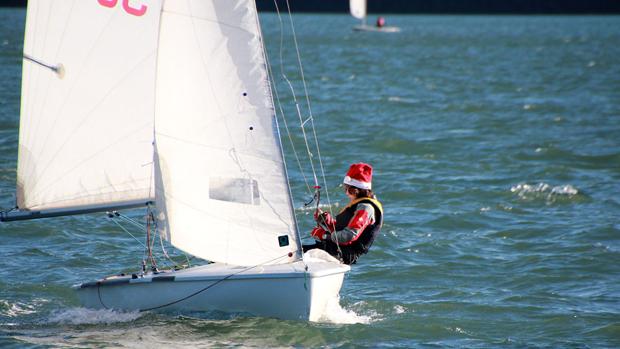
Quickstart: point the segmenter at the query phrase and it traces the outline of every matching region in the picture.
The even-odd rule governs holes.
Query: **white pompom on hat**
[[[356,163],[351,165],[344,179],[343,183],[360,189],[365,189],[370,190],[372,187],[372,168],[369,164],[361,163]]]

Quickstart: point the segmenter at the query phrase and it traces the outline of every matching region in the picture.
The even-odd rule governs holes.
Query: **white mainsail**
[[[17,203],[20,209],[37,210],[98,205],[137,200],[148,200],[152,195],[152,135],[154,107],[154,88],[158,30],[161,1],[150,1],[140,9],[147,10],[142,14],[128,5],[127,11],[115,0],[29,0],[24,48],[22,96],[17,181]]]
[[[157,72],[155,137],[156,191],[159,229],[174,246],[192,254],[212,261],[238,265],[274,264],[290,262],[296,258],[299,245],[276,124],[257,13],[254,0],[190,0],[186,1],[165,1],[162,15]]]
[[[352,16],[359,19],[363,19],[366,17],[367,13],[366,5],[366,0],[350,0],[350,12]]]

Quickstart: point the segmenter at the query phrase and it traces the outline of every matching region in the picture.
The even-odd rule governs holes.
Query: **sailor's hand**
[[[326,239],[329,234],[324,229],[319,227],[315,227],[311,232],[310,235],[316,240],[321,241]]]
[[[321,210],[321,212],[315,219],[318,225],[328,231],[333,232],[335,229],[335,225],[336,221],[333,218],[329,212],[322,212]]]
[[[319,218],[323,212],[320,208],[317,208],[315,211],[313,216],[314,216],[315,221],[318,221]]]

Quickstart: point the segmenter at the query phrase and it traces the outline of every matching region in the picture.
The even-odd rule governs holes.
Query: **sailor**
[[[314,215],[317,225],[310,234],[318,241],[312,245],[303,245],[304,252],[310,249],[317,248],[323,249],[346,264],[354,264],[361,254],[366,254],[380,231],[383,219],[382,205],[376,198],[372,191],[372,167],[364,163],[356,163],[351,165],[343,181],[344,192],[351,201],[334,219],[329,212],[324,212],[318,207]]]
[[[384,26],[385,24],[385,19],[382,17],[378,17],[376,23],[376,27],[380,28]]]

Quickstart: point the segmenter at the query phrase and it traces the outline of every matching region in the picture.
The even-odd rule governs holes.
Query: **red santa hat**
[[[370,165],[363,163],[357,163],[351,165],[344,179],[343,183],[357,188],[370,190],[372,186],[371,184],[372,180],[372,168]]]

